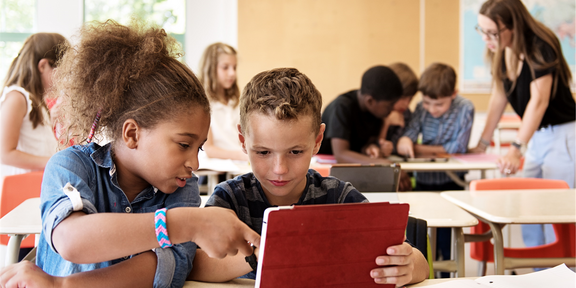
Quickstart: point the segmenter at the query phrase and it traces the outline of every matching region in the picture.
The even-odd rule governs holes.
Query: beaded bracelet
[[[172,243],[170,241],[167,230],[166,223],[166,208],[164,208],[156,210],[155,215],[155,229],[157,240],[161,248],[167,248],[172,246]]]

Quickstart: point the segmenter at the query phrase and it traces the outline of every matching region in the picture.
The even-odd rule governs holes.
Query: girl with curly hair
[[[64,282],[77,287],[181,287],[192,269],[198,244],[203,254],[218,258],[241,253],[249,256],[253,251],[248,242],[258,244],[259,236],[227,209],[199,209],[200,201],[196,177],[193,173],[198,167],[198,152],[206,140],[210,121],[210,107],[203,88],[190,69],[176,59],[180,55],[176,49],[176,41],[163,30],[135,23],[128,27],[110,21],[82,27],[79,42],[65,54],[54,77],[58,97],[63,97],[60,108],[66,138],[73,138],[75,145],[57,153],[47,163],[41,195],[42,230],[37,251],[37,264],[43,271],[26,262],[11,266],[0,272],[0,287],[17,283],[19,287],[47,287],[51,284]],[[92,141],[103,136],[112,141],[102,146]]]

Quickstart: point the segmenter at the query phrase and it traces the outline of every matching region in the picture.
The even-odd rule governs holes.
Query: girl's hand
[[[512,146],[511,146],[506,155],[502,157],[497,160],[497,166],[499,167],[500,173],[507,175],[514,174],[517,172],[520,166],[522,154],[519,150]]]
[[[36,265],[28,261],[24,261],[8,266],[0,270],[0,287],[5,288],[11,288],[24,287],[28,288],[61,287],[61,278],[52,276],[46,273]]]
[[[194,209],[198,217],[190,218],[190,224],[197,228],[191,241],[195,242],[209,257],[216,258],[223,258],[228,255],[233,256],[240,252],[246,256],[252,255],[253,249],[249,243],[259,247],[260,243],[260,236],[243,222],[239,220],[237,216],[232,210],[218,207],[208,207],[210,208]]]
[[[468,150],[468,153],[484,153],[486,150],[486,146],[480,145],[477,146]]]
[[[390,126],[397,126],[404,127],[405,125],[404,117],[403,114],[397,111],[393,110],[387,117],[386,116],[385,123]]]

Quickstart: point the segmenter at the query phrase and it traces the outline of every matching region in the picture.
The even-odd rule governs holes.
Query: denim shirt
[[[51,238],[54,228],[69,215],[75,211],[81,211],[87,214],[100,213],[151,213],[161,208],[190,207],[197,207],[201,204],[196,177],[189,179],[184,188],[178,188],[173,194],[164,194],[156,188],[151,186],[140,192],[131,203],[125,194],[119,187],[116,168],[112,158],[111,143],[101,147],[97,144],[92,143],[84,146],[77,145],[56,153],[49,161],[45,169],[41,193],[42,230],[39,240],[36,264],[50,275],[59,276],[65,276],[75,273],[111,266],[135,255],[104,262],[89,264],[77,264],[64,260],[55,249]],[[154,287],[182,287],[191,269],[197,246],[192,242],[187,242],[163,249],[159,248],[153,249],[157,256],[157,264],[154,281]],[[63,190],[67,183],[79,191],[66,194]]]

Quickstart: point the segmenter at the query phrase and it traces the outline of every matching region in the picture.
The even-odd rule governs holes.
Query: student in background
[[[199,79],[203,85],[211,105],[211,119],[210,130],[208,134],[208,139],[204,146],[207,156],[213,158],[218,158],[238,160],[247,160],[246,154],[242,153],[237,135],[237,126],[239,123],[239,108],[238,108],[240,93],[237,83],[236,69],[237,63],[236,50],[232,47],[223,43],[214,43],[206,48],[202,56]]]
[[[419,83],[418,89],[422,94],[422,101],[417,105],[410,122],[403,136],[399,139],[397,149],[399,154],[411,157],[434,157],[438,154],[451,153],[466,153],[471,132],[474,115],[474,107],[471,101],[458,95],[455,88],[456,82],[456,74],[452,67],[439,63],[433,63],[422,73]],[[456,183],[444,172],[417,172],[416,177],[416,191],[427,191],[464,190],[461,186]],[[441,251],[436,255],[441,255],[446,259],[450,259],[450,229],[438,229],[438,243],[437,248]],[[422,144],[416,144],[418,134],[422,134]],[[456,173],[462,180],[465,173]]]
[[[378,139],[383,126],[383,121],[393,109],[394,105],[403,95],[402,85],[397,75],[389,68],[385,66],[374,66],[366,71],[362,77],[360,90],[353,90],[339,96],[326,107],[322,115],[322,122],[326,124],[326,133],[319,154],[333,154],[339,163],[358,163],[367,164],[371,163],[390,164],[389,160],[382,158],[371,158],[362,152],[371,144],[378,145]],[[400,190],[411,190],[410,180],[406,173],[401,173]]]
[[[480,8],[477,30],[486,42],[487,59],[491,62],[493,82],[486,123],[479,142],[472,152],[484,152],[489,144],[490,140],[508,102],[517,114],[523,119],[516,138],[505,156],[501,157],[498,162],[501,173],[508,174],[517,173],[521,159],[524,155],[523,177],[528,177],[565,180],[573,189],[576,184],[575,172],[576,138],[576,104],[570,89],[572,75],[565,59],[558,39],[550,29],[532,17],[522,2],[518,0],[486,1]],[[542,225],[522,225],[524,243],[529,247],[553,242],[555,238],[551,224],[546,226],[545,232]]]
[[[240,103],[241,123],[237,128],[244,153],[247,153],[254,172],[239,176],[218,185],[206,205],[224,207],[233,210],[243,222],[250,226],[256,232],[261,233],[263,215],[266,208],[275,206],[367,202],[366,198],[349,184],[332,177],[324,177],[312,169],[308,169],[312,156],[316,154],[322,142],[325,125],[321,123],[322,97],[308,77],[293,68],[279,68],[257,74],[245,87]],[[379,256],[374,260],[380,267],[369,272],[376,283],[394,283],[399,287],[405,284],[418,282],[427,278],[428,268],[426,260],[420,252],[406,243],[386,248],[390,256]],[[197,265],[198,269],[192,271],[191,278],[206,281],[223,281],[249,273],[246,277],[254,279],[256,274],[242,256],[234,261],[228,258],[221,260],[210,259],[221,273],[217,278],[210,278],[210,272],[214,270],[210,265]],[[199,252],[196,259],[207,258]]]
[[[410,121],[412,112],[409,109],[409,105],[415,95],[418,91],[418,78],[411,68],[404,63],[398,62],[387,66],[398,76],[403,88],[403,93],[400,99],[394,105],[394,109],[384,120],[383,126],[378,141],[379,145],[371,144],[365,149],[364,153],[372,158],[388,157],[392,154],[397,154],[396,146],[399,139],[403,134],[406,126]]]
[[[209,102],[200,83],[189,69],[176,59],[180,54],[175,40],[162,29],[135,24],[127,28],[110,20],[81,28],[79,44],[68,50],[61,62],[55,81],[60,97],[65,97],[60,106],[64,121],[65,135],[77,135],[75,143],[82,143],[59,152],[52,157],[46,166],[41,197],[42,229],[37,252],[37,264],[44,272],[28,262],[10,266],[0,272],[0,286],[17,283],[19,287],[48,287],[43,281],[76,287],[182,287],[192,265],[198,243],[205,255],[220,258],[240,252],[249,255],[253,252],[248,242],[259,245],[259,235],[251,230],[227,209],[199,209],[200,200],[196,178],[192,172],[198,168],[197,156],[207,136],[210,116]],[[112,142],[102,146],[90,141],[104,133]]]
[[[25,173],[36,170],[43,170],[50,157],[57,151],[58,144],[53,132],[48,108],[46,102],[48,93],[51,89],[53,72],[64,52],[64,48],[67,41],[62,35],[55,33],[36,33],[27,38],[17,57],[13,60],[8,70],[0,98],[0,177]]]

